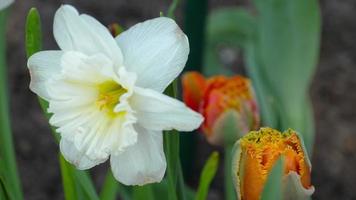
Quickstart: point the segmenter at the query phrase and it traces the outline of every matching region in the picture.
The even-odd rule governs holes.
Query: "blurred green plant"
[[[6,57],[6,22],[8,11],[6,10],[0,10],[0,199],[20,200],[24,198],[23,197],[18,173],[17,168],[12,136],[10,117],[8,86],[8,79],[5,55]]]
[[[241,8],[226,8],[218,10],[211,14],[209,18],[207,32],[207,47],[205,53],[204,71],[208,73],[233,73],[231,69],[225,70],[220,61],[218,55],[221,46],[225,45],[237,49],[243,50],[247,71],[253,82],[259,101],[263,124],[280,129],[293,128],[302,133],[309,153],[311,155],[314,138],[314,131],[313,112],[308,91],[317,62],[319,53],[320,33],[320,14],[317,0],[255,0],[256,15]]]
[[[219,161],[219,153],[217,152],[213,152],[209,157],[205,164],[205,165],[201,173],[200,180],[197,192],[195,198],[195,200],[206,200],[210,185],[212,181],[215,176],[218,167]]]
[[[203,69],[204,73],[208,75],[219,74],[233,75],[233,70],[224,66],[219,56],[223,47],[228,47],[237,50],[242,50],[247,71],[252,80],[257,95],[263,124],[272,127],[283,130],[288,128],[292,128],[301,132],[309,154],[311,156],[314,139],[314,128],[313,111],[310,101],[309,88],[319,55],[320,31],[320,13],[317,0],[254,0],[255,12],[240,7],[220,9],[212,13],[209,17],[207,28],[207,40]],[[278,199],[272,185],[280,182],[278,176],[272,172],[262,199]]]
[[[204,49],[206,20],[207,16],[208,8],[208,0],[186,0],[184,8],[184,31],[189,39],[190,51],[187,63],[183,71],[201,71],[203,60],[203,55]],[[180,134],[180,138],[181,142],[180,147],[180,155],[184,176],[187,180],[192,177],[193,173],[192,169],[194,164],[196,154],[195,154],[197,146],[197,135],[195,130],[192,134]]]

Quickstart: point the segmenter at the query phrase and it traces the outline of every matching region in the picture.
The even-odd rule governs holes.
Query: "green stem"
[[[185,190],[184,181],[181,169],[181,166],[179,158],[179,133],[175,129],[171,131],[165,131],[164,136],[164,147],[167,163],[167,168],[168,190],[169,190],[168,195],[170,200],[180,199],[185,199]],[[177,89],[177,79],[166,89],[165,94],[166,94],[176,99]]]
[[[173,0],[171,4],[168,9],[167,17],[174,19],[175,18],[174,13],[179,3],[179,0]]]
[[[187,0],[185,3],[185,10],[184,31],[187,35],[189,39],[190,48],[190,52],[188,60],[184,71],[201,71],[203,63],[203,56],[205,36],[205,31],[207,11],[208,4],[207,0]],[[187,179],[192,176],[193,161],[195,160],[195,154],[192,152],[196,152],[197,135],[195,131],[191,134],[180,134],[181,145],[180,143],[181,148],[180,155],[184,177]]]
[[[232,158],[232,151],[233,145],[226,145],[224,150],[225,150],[224,164],[225,182],[225,199],[228,200],[234,200],[236,199],[236,195],[234,190],[234,186],[232,180],[232,162],[231,164]]]
[[[13,194],[15,198],[20,200],[23,199],[17,167],[16,162],[12,137],[10,119],[10,114],[9,107],[7,70],[6,71],[5,52],[6,54],[5,45],[6,41],[5,36],[6,19],[7,11],[0,11],[0,67],[0,152],[1,164],[6,171],[3,176],[6,176],[9,187],[14,194]]]

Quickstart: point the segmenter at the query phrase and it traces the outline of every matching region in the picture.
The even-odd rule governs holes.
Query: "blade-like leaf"
[[[280,157],[276,162],[273,167],[271,171],[268,176],[267,180],[262,193],[261,200],[282,200],[282,184],[283,168],[284,158],[282,157]]]
[[[207,30],[205,54],[204,59],[205,59],[203,71],[207,75],[223,74],[230,75],[232,74],[232,68],[226,69],[222,66],[218,56],[219,51],[221,46],[225,46],[236,49],[244,47],[246,44],[255,33],[256,31],[256,23],[254,17],[249,14],[246,10],[239,8],[223,8],[215,11],[209,16],[207,26]]]
[[[62,155],[59,155],[60,166],[62,177],[62,183],[64,191],[64,195],[66,200],[73,200],[77,199],[78,195],[77,196],[76,185],[75,180],[72,173],[71,174],[72,170],[68,167],[67,168],[67,164]]]
[[[258,34],[257,38],[258,42],[258,56],[261,61],[260,68],[265,77],[266,84],[270,85],[270,90],[272,91],[279,106],[279,110],[281,117],[282,129],[293,128],[299,131],[303,134],[314,134],[306,131],[311,129],[305,126],[305,112],[311,112],[305,110],[305,102],[308,101],[308,91],[312,77],[314,73],[318,58],[320,42],[320,14],[317,0],[255,0],[258,13]]]
[[[0,157],[1,161],[0,165],[0,172],[4,177],[5,182],[1,182],[7,190],[7,193],[12,195],[12,199],[20,200],[23,199],[20,182],[18,174],[15,156],[12,135],[10,120],[9,99],[8,88],[8,84],[6,64],[5,58],[6,52],[6,28],[7,10],[0,10]]]
[[[131,194],[130,188],[127,186],[121,185],[113,176],[111,170],[108,170],[105,180],[104,184],[103,184],[101,193],[100,194],[100,200],[115,200],[117,195],[118,193],[123,200],[128,200],[132,199]]]
[[[218,152],[213,152],[208,159],[202,171],[198,188],[196,195],[195,200],[205,200],[207,197],[208,191],[211,183],[216,173],[218,166],[219,160],[219,156]]]

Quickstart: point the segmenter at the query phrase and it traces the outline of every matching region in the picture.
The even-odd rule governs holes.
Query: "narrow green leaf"
[[[26,22],[26,50],[27,56],[28,58],[34,54],[42,49],[42,38],[41,23],[40,16],[37,9],[35,8],[31,8],[28,14]]]
[[[282,200],[282,184],[283,168],[284,158],[282,157],[280,157],[276,162],[273,167],[271,171],[268,176],[267,180],[262,193],[261,200]]]
[[[318,59],[320,44],[320,32],[321,28],[320,21],[320,12],[317,0],[255,0],[258,13],[258,34],[257,38],[258,42],[257,46],[258,52],[258,56],[261,61],[260,69],[264,74],[266,82],[269,86],[276,100],[281,121],[281,129],[294,128],[303,134],[307,144],[310,143],[307,138],[312,138],[314,131],[306,132],[313,127],[305,127],[305,112],[312,112],[305,110],[305,102],[308,98],[308,91],[312,77],[314,73]],[[306,136],[306,134],[312,134],[312,136]]]
[[[62,183],[64,191],[65,199],[68,200],[76,200],[78,195],[77,196],[76,188],[76,184],[72,173],[71,172],[70,168],[67,167],[67,164],[65,160],[62,155],[59,155],[60,166],[62,177]]]
[[[219,160],[219,156],[218,152],[213,152],[210,156],[206,162],[201,174],[199,183],[198,190],[196,194],[195,200],[205,200],[207,197],[208,191],[211,183],[216,173],[218,166]]]
[[[1,161],[0,165],[2,175],[3,175],[6,182],[2,182],[7,190],[9,194],[12,194],[11,198],[15,200],[19,200],[23,199],[22,193],[16,162],[13,143],[10,119],[9,101],[7,72],[6,65],[5,55],[6,55],[6,28],[7,11],[3,9],[0,13],[0,157]]]
[[[175,130],[170,131],[164,131],[164,147],[167,163],[167,171],[166,171],[168,182],[168,192],[170,200],[174,200],[178,199],[181,200],[185,199],[184,187],[184,183],[179,156],[179,133]],[[176,99],[177,82],[176,80],[171,84],[170,84],[164,93]]]
[[[190,52],[188,58],[184,71],[201,71],[203,64],[203,55],[205,44],[206,26],[206,22],[208,10],[208,0],[190,0],[184,2],[184,23],[183,29],[185,33],[189,39]],[[180,134],[180,155],[182,167],[184,178],[189,179],[193,176],[194,173],[193,168],[196,155],[195,151],[196,152],[198,137],[197,131],[194,131],[188,134]]]
[[[175,17],[174,13],[179,3],[179,0],[172,0],[172,2],[168,9],[167,16],[168,17],[172,18],[173,20]]]
[[[150,200],[156,200],[155,195],[153,191],[152,184],[148,184],[150,185],[140,186],[135,186],[133,189],[133,200],[143,200],[141,199]]]
[[[128,200],[132,199],[131,194],[131,188],[127,186],[125,186],[121,184],[114,178],[112,173],[111,170],[108,170],[105,180],[104,184],[103,184],[101,193],[100,194],[100,200],[115,200],[118,193],[123,200]]]
[[[101,193],[100,194],[100,199],[103,200],[115,200],[116,198],[118,189],[118,185],[110,170],[108,170],[105,180],[104,184],[103,184]]]
[[[232,8],[225,8],[219,9],[215,11],[209,16],[207,26],[207,30],[205,54],[204,58],[205,58],[203,70],[206,75],[210,75],[221,74],[230,75],[233,73],[232,68],[225,69],[219,59],[219,50],[221,50],[221,46],[224,46],[236,49],[243,48],[246,44],[256,32],[256,21],[254,17],[245,10],[240,8],[234,7]]]

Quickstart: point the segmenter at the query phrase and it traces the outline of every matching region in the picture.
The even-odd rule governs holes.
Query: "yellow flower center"
[[[284,173],[287,174],[291,171],[295,171],[300,175],[302,184],[305,188],[309,188],[311,186],[310,175],[310,169],[307,163],[301,144],[300,139],[292,129],[282,133],[276,130],[269,128],[262,128],[258,131],[252,131],[241,139],[242,157],[241,166],[242,172],[240,180],[242,181],[241,187],[242,195],[242,199],[250,199],[252,200],[259,199],[268,174],[277,160],[282,154],[285,158],[284,169]]]
[[[98,98],[96,102],[96,104],[101,111],[106,112],[108,116],[113,118],[119,115],[121,115],[125,113],[126,112],[114,112],[114,110],[115,106],[119,103],[121,95],[122,95],[128,91],[120,85],[114,81],[106,81],[98,85],[98,89],[99,93]]]

